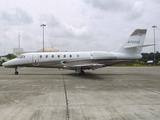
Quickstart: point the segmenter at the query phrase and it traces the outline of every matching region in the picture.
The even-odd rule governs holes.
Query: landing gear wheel
[[[81,67],[77,67],[75,71],[76,73],[80,75],[84,75],[85,73]]]
[[[84,75],[85,73],[82,69],[81,72],[80,71],[79,75]]]
[[[83,75],[86,73],[82,70],[81,73]]]
[[[15,75],[18,75],[19,74],[18,71],[15,71]]]
[[[18,69],[18,67],[16,67],[15,70],[15,75],[18,75],[19,74]]]

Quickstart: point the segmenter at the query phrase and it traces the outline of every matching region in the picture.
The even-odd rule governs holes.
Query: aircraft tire
[[[86,73],[82,70],[81,69],[80,75],[84,75]]]
[[[18,75],[19,74],[16,70],[15,73],[15,75]]]

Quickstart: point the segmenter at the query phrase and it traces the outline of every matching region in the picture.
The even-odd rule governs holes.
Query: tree
[[[18,57],[13,54],[8,54],[4,56],[9,60],[16,58],[16,57]]]
[[[141,54],[142,56],[142,60],[146,60],[147,62],[149,55],[149,53],[143,53]]]
[[[157,50],[156,55],[156,60],[159,61],[160,61],[160,54]]]

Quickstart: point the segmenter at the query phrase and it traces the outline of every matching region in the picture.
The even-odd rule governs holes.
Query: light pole
[[[154,63],[156,60],[156,58],[155,53],[156,55],[155,50],[156,52],[155,45],[155,28],[157,28],[157,26],[155,25],[151,27],[154,29]]]
[[[43,53],[44,51],[44,27],[47,25],[43,24],[41,26],[43,30]]]

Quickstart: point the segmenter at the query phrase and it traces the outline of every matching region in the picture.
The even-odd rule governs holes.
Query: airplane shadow
[[[79,75],[74,73],[65,74],[64,73],[65,77],[70,76],[71,77],[84,79],[93,80],[104,80],[104,77],[98,74],[95,74],[87,72],[83,75]]]
[[[134,74],[136,73],[112,73],[114,74],[110,73],[104,73],[106,74],[102,73],[89,72],[85,72],[85,74],[83,75],[79,75],[74,72],[63,71],[65,72],[61,73],[63,72],[54,73],[50,72],[46,74],[47,73],[38,72],[34,73],[28,72],[30,73],[19,73],[21,74],[15,76],[19,77],[18,76],[20,77],[25,76],[29,76],[27,75],[32,76],[37,76],[42,77],[43,75],[44,79],[47,75],[48,76],[55,78],[53,77],[63,76],[63,74],[65,79],[70,79],[71,76],[71,79],[77,78],[79,79],[94,80],[98,80],[96,81],[103,80],[109,80],[113,79],[113,76],[119,76],[121,79],[121,76],[128,75],[126,76],[130,76],[131,74],[131,76],[135,75],[136,76],[140,74],[141,73]],[[10,74],[13,75],[15,74]]]
[[[76,78],[80,79],[95,80],[103,80],[107,78],[104,78],[104,75],[102,76],[98,74],[86,73],[84,74],[86,75],[79,75],[75,73],[71,73],[57,74],[40,74],[36,73],[38,74],[31,73],[33,74],[29,73],[25,73],[27,74],[21,73],[19,75],[15,75],[15,77],[30,76],[39,76],[36,78],[43,76],[43,77],[48,76],[53,76],[53,78],[57,76],[63,76],[63,74],[65,79],[70,79],[71,77],[71,79],[75,78],[76,80]],[[13,75],[14,77],[14,74],[10,74],[8,75]]]
[[[103,74],[105,73],[100,74],[99,72],[99,74],[95,73],[86,72],[85,75],[80,75],[73,73],[63,74],[66,76],[64,77],[70,76],[76,78],[80,78],[90,80],[88,79],[93,80],[99,80],[97,81],[102,80],[112,80],[113,78],[113,76],[119,76],[121,79],[121,76],[127,76],[125,75],[130,76],[139,76],[142,74],[138,73],[139,74],[131,73],[114,73],[116,74],[112,73],[114,74],[109,73]]]

